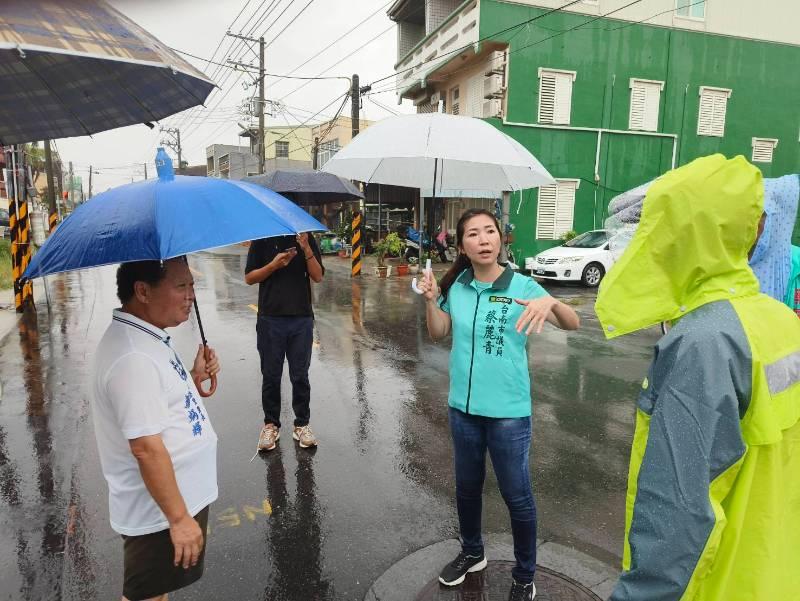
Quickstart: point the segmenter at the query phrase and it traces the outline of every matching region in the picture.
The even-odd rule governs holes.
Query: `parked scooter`
[[[404,252],[404,257],[407,262],[412,257],[420,257],[420,232],[411,226],[407,226],[405,233],[405,240],[406,248]],[[426,234],[422,236],[423,242],[423,252],[427,254],[430,250],[431,246],[429,237]]]
[[[430,237],[426,234],[422,235],[423,243],[423,252],[429,255],[432,252],[438,254],[440,261],[445,263],[454,261],[457,255],[455,247],[448,243],[447,234],[440,232],[435,240],[431,241]],[[420,232],[411,226],[408,226],[405,235],[406,248],[404,252],[406,262],[412,257],[419,257],[419,250]]]

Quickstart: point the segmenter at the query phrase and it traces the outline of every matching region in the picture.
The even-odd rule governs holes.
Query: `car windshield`
[[[606,231],[591,231],[580,235],[565,243],[564,246],[572,248],[593,248],[600,247],[608,241],[608,237]]]

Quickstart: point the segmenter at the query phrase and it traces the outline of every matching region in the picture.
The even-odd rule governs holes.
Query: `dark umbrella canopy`
[[[266,174],[246,177],[242,180],[262,186],[291,198],[300,205],[312,205],[359,200],[365,197],[351,181],[329,173],[314,171],[276,170]]]
[[[105,2],[82,0],[3,0],[0,12],[0,145],[85,135],[139,123],[149,123],[203,103],[214,87],[213,83],[166,46]]]

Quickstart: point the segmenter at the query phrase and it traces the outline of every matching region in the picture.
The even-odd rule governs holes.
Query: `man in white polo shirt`
[[[196,386],[220,370],[213,350],[205,361],[202,344],[189,371],[173,348],[165,330],[188,320],[194,301],[193,278],[184,257],[166,261],[144,261],[120,265],[117,274],[117,292],[123,307],[117,310],[95,353],[93,376],[93,414],[100,459],[109,490],[110,526],[124,538],[124,575],[123,598],[132,601],[151,599],[165,600],[168,592],[190,585],[202,576],[208,507],[217,498],[216,457],[217,438]]]

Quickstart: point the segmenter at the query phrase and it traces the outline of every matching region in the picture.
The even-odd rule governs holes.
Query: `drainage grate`
[[[490,561],[487,568],[480,573],[468,574],[463,584],[456,587],[445,587],[439,584],[438,579],[428,583],[416,598],[416,601],[506,601],[511,583],[511,571],[515,564],[507,561]],[[537,590],[536,601],[602,601],[602,599],[586,588],[566,577],[548,569],[537,566],[535,581]]]

